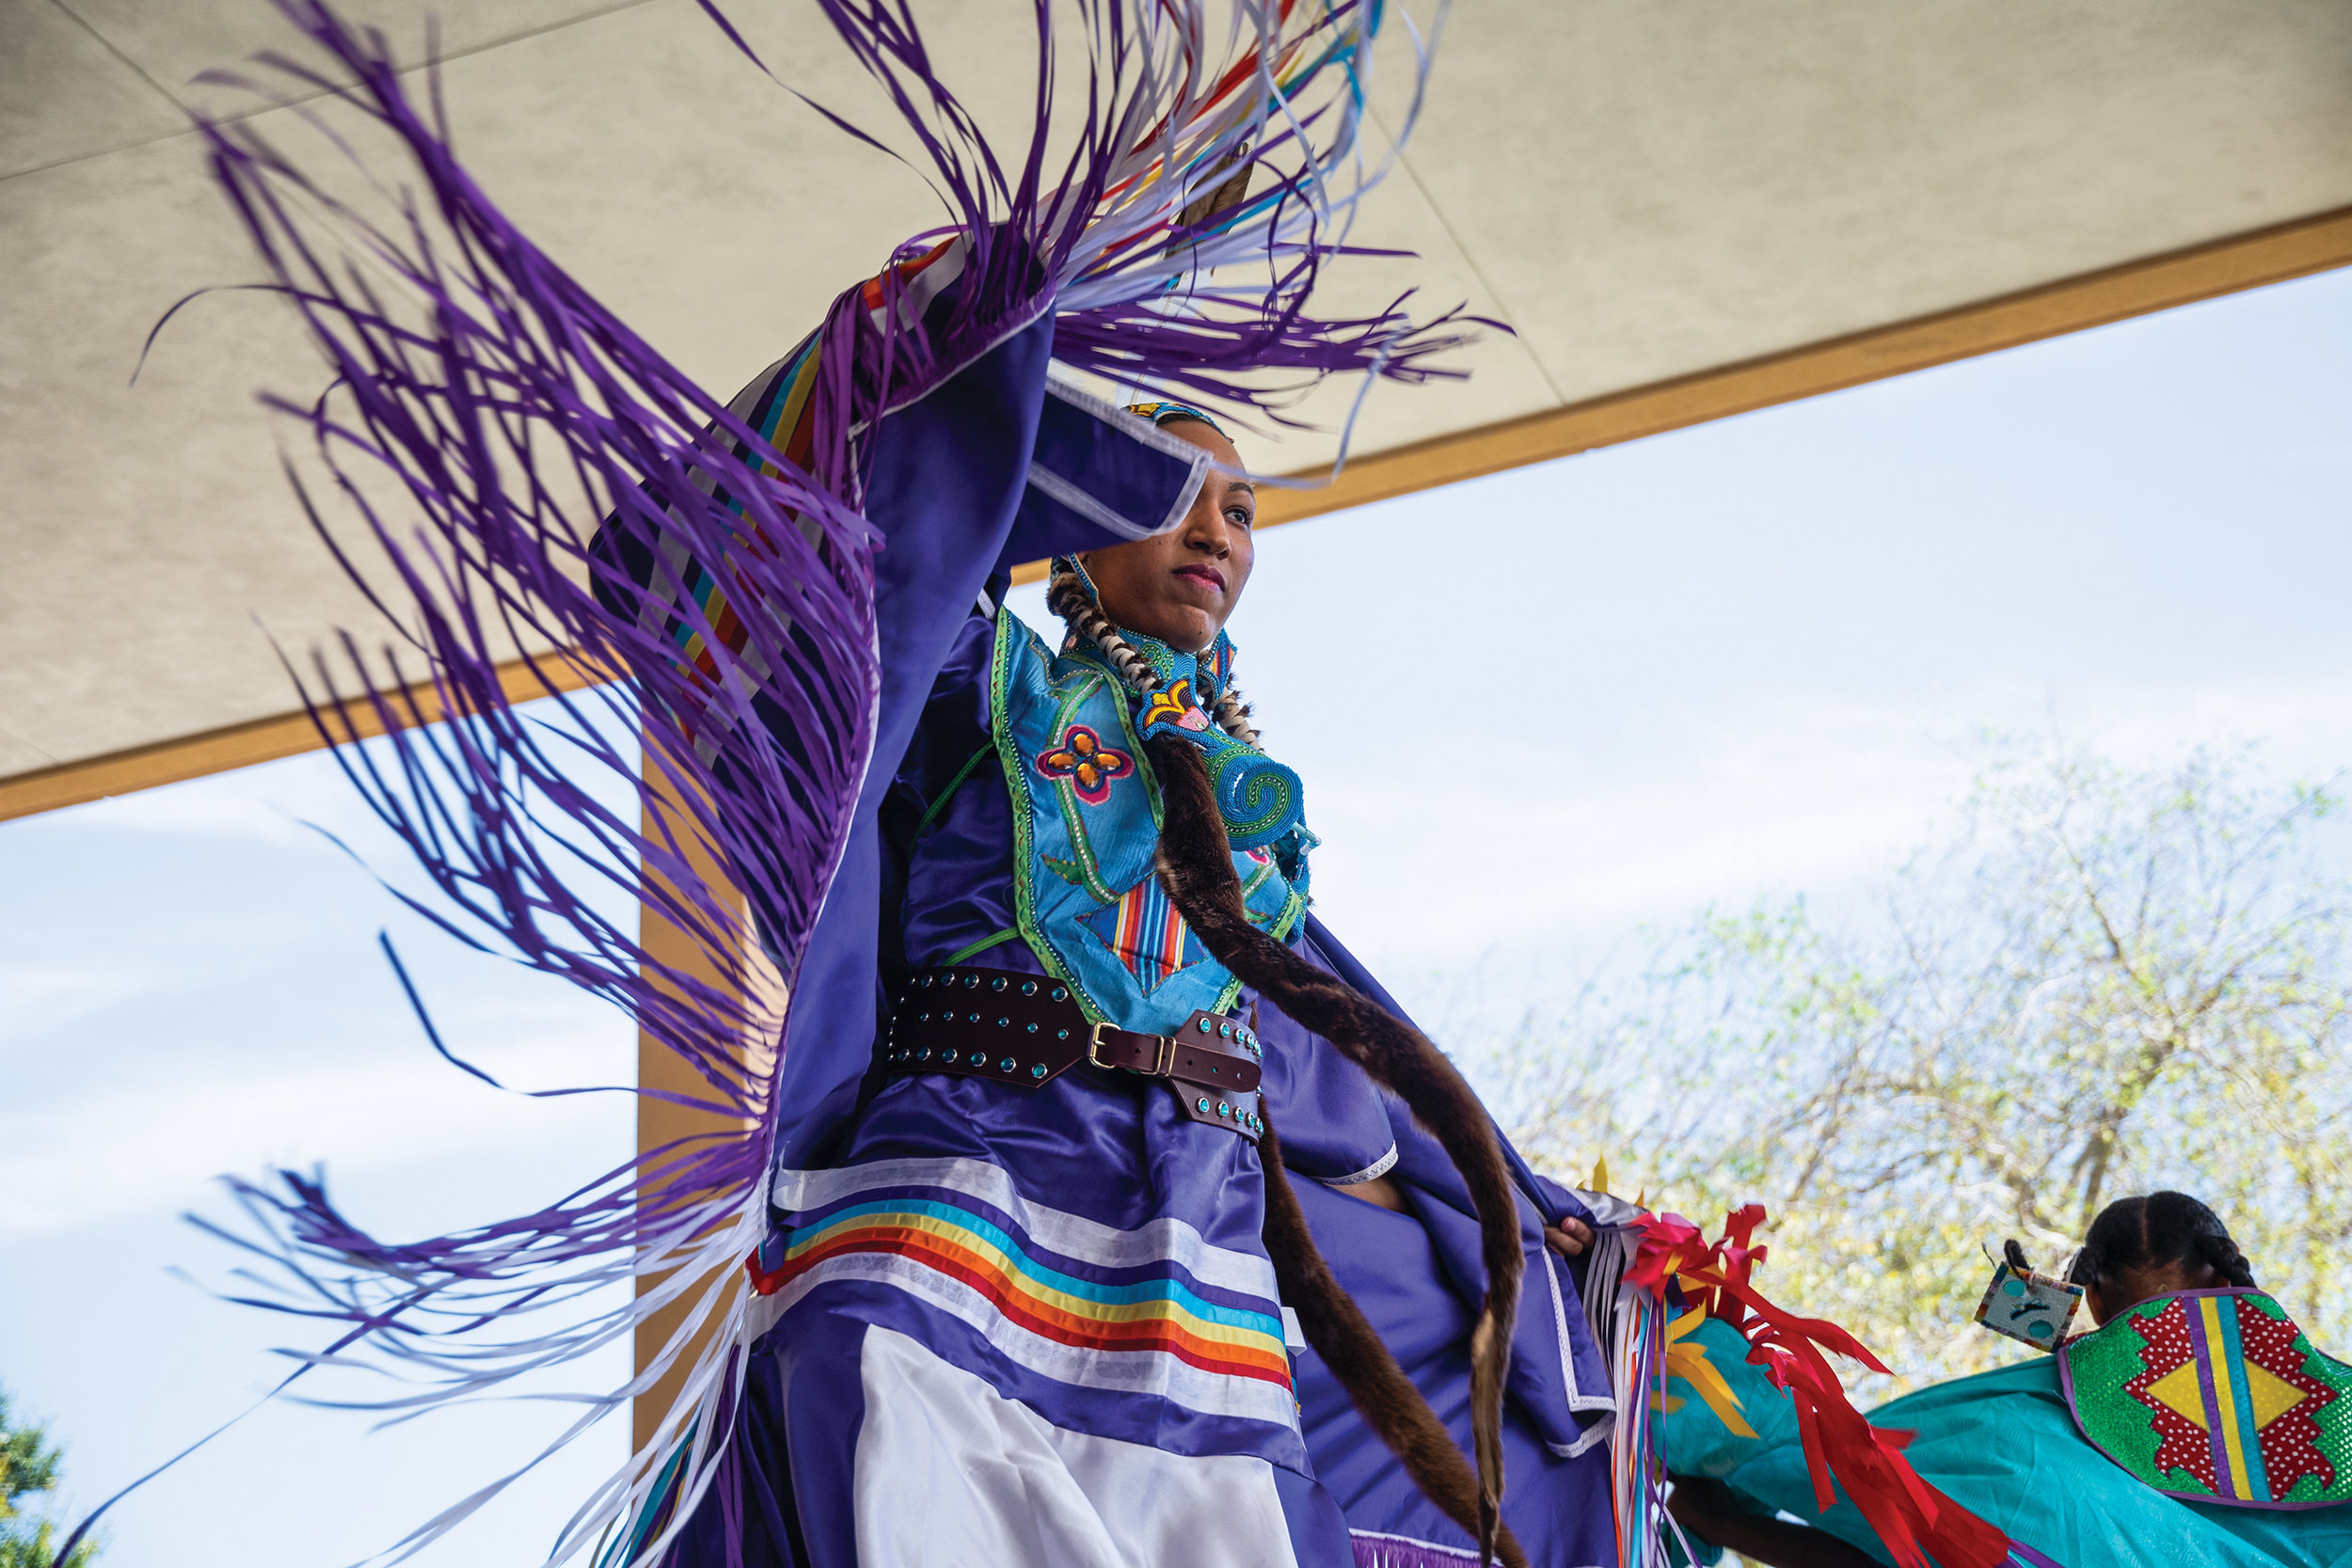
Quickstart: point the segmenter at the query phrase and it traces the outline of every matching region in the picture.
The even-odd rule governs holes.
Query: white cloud
[[[2259,766],[2275,777],[2326,777],[2352,760],[2352,706],[2343,687],[2315,681],[2184,684],[2111,689],[2057,704],[2023,691],[1926,695],[1912,706],[1832,703],[1796,696],[1740,711],[1692,717],[1651,755],[1626,755],[1597,765],[1581,736],[1556,736],[1485,745],[1480,770],[1400,766],[1383,778],[1302,761],[1314,822],[1331,845],[1316,865],[1324,915],[1370,959],[1421,969],[1469,963],[1485,952],[1608,945],[1645,923],[1677,921],[1708,903],[1740,906],[1759,897],[1843,896],[1888,879],[1909,851],[1930,836],[1990,754],[1977,737],[1986,727],[2091,747],[2132,768],[2164,767],[2201,741],[2226,747],[2260,736]]]

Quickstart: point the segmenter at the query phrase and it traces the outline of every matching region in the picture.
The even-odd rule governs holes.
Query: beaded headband
[[[1206,425],[1230,442],[1232,438],[1209,414],[1192,406],[1167,401],[1148,401],[1127,405],[1124,411],[1150,420],[1156,426],[1181,420],[1196,420]]]

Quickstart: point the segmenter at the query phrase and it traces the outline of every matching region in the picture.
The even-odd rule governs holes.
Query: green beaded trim
[[[999,610],[992,657],[990,720],[992,738],[1001,759],[1011,809],[1014,833],[1013,889],[1017,930],[1049,974],[1068,988],[1090,1023],[1106,1022],[1109,1016],[1081,984],[1038,925],[1030,867],[1035,851],[1032,800],[1028,798],[1018,750],[1009,732],[1009,674],[1015,637],[1035,637],[1012,613]],[[1057,791],[1067,822],[1074,810],[1074,793],[1064,784]],[[1083,872],[1100,881],[1082,834],[1073,840],[1089,862]],[[1073,701],[1057,710],[1057,730],[1067,723],[1075,705]],[[1115,895],[1103,895],[1103,902],[1115,901]]]

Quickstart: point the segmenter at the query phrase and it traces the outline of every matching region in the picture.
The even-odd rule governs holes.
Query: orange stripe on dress
[[[967,1285],[987,1298],[1004,1316],[1041,1336],[1077,1348],[1110,1352],[1162,1351],[1207,1372],[1250,1377],[1290,1386],[1288,1356],[1262,1354],[1195,1337],[1164,1312],[1136,1320],[1104,1320],[1084,1317],[1036,1300],[1022,1289],[1016,1277],[980,1257],[928,1230],[913,1227],[873,1227],[824,1243],[797,1258],[774,1275],[779,1289],[825,1259],[850,1255],[903,1256]]]
[[[1076,1348],[1104,1353],[1161,1352],[1200,1370],[1219,1375],[1250,1377],[1289,1386],[1287,1359],[1249,1355],[1216,1342],[1199,1339],[1165,1319],[1149,1319],[1122,1323],[1104,1323],[1089,1320],[1075,1320],[1025,1295],[1000,1271],[968,1257],[943,1256],[931,1248],[914,1243],[897,1244],[878,1239],[872,1242],[834,1243],[822,1249],[825,1256],[862,1255],[905,1256],[965,1285],[986,1297],[1006,1319],[1043,1338]]]

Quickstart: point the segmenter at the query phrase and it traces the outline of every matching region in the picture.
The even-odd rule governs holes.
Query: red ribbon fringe
[[[1687,1295],[1740,1332],[1751,1346],[1747,1359],[1792,1398],[1818,1504],[1827,1511],[1841,1487],[1902,1568],[2001,1568],[2010,1556],[2008,1537],[1919,1478],[1899,1452],[1915,1434],[1873,1428],[1853,1407],[1822,1351],[1835,1351],[1883,1374],[1888,1369],[1851,1335],[1827,1320],[1795,1316],[1756,1292],[1749,1276],[1769,1250],[1750,1241],[1767,1211],[1752,1203],[1727,1216],[1723,1237],[1709,1245],[1697,1227],[1678,1215],[1645,1216],[1637,1223],[1644,1236],[1627,1279],[1662,1300],[1667,1278],[1678,1277]]]

